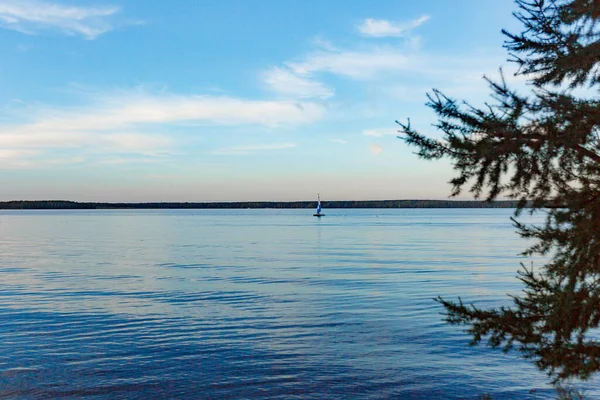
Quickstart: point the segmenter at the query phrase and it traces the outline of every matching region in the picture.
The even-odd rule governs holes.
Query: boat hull
[[[317,213],[315,214],[313,214],[313,216],[320,217],[325,215],[326,214]]]

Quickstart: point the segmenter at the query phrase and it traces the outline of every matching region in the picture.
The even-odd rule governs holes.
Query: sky
[[[369,1],[315,0],[76,0],[0,0],[0,195],[0,200],[57,199],[80,201],[279,201],[314,200],[319,192],[323,200],[414,199],[447,199],[450,193],[449,180],[455,175],[448,161],[423,161],[401,140],[395,120],[411,119],[412,126],[433,137],[442,135],[433,127],[436,117],[426,105],[426,93],[435,87],[450,96],[479,104],[490,97],[484,75],[497,79],[500,67],[513,80],[501,28],[520,32],[513,1],[448,0],[373,0]],[[466,192],[460,199],[472,198]]]

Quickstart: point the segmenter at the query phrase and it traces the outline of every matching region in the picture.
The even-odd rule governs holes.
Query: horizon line
[[[163,204],[216,204],[239,203],[292,203],[317,202],[317,200],[213,200],[209,201],[205,200],[197,201],[110,201],[81,201],[61,199],[55,199],[17,200],[0,200],[0,203],[31,202],[61,202],[83,204],[154,204],[158,203]],[[404,201],[439,201],[462,202],[483,202],[487,203],[500,202],[516,202],[519,200],[511,199],[496,199],[492,200],[480,199],[453,199],[449,198],[445,199],[427,198],[407,198],[405,199],[343,199],[321,200],[321,202],[369,202]]]

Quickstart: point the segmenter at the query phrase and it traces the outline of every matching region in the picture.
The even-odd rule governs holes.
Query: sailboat
[[[320,200],[320,196],[318,193],[318,203],[316,211],[316,213],[312,215],[314,216],[319,217],[326,215],[322,213],[321,212],[321,205]]]

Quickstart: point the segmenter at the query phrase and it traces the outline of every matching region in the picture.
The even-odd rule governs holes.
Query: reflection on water
[[[327,210],[327,217],[313,219],[311,210],[10,211],[0,213],[0,398],[229,398],[474,398],[487,391],[496,398],[528,398],[530,389],[537,389],[538,400],[553,393],[540,372],[517,356],[466,346],[470,337],[442,322],[441,307],[431,299],[440,295],[491,305],[506,302],[506,293],[521,290],[515,276],[524,242],[516,236],[508,218],[512,210],[344,210]],[[600,393],[592,383],[586,393]]]

